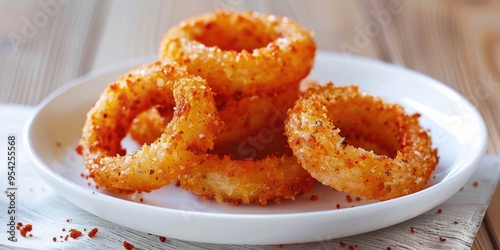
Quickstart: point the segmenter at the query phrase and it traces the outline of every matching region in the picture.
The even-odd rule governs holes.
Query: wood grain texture
[[[288,16],[296,20],[314,32],[319,49],[330,50],[375,58],[401,65],[421,72],[439,80],[463,94],[475,105],[484,117],[489,132],[488,152],[500,154],[500,2],[492,0],[443,0],[439,1],[431,0],[386,0],[364,1],[318,0],[306,1],[296,0],[256,1],[236,0],[190,0],[186,1],[162,0],[141,1],[95,0],[79,1],[42,0],[30,1],[0,2],[0,14],[3,20],[0,24],[0,103],[11,103],[36,105],[57,88],[76,77],[105,66],[134,58],[157,53],[158,42],[169,27],[188,17],[218,9],[237,10],[254,10]],[[463,248],[471,247],[470,240],[451,234],[453,238],[463,242]],[[498,211],[488,211],[492,218],[491,222],[500,225],[500,216],[494,216]],[[474,218],[482,217],[484,210],[471,213]],[[472,247],[479,250],[484,245],[476,241]],[[483,228],[479,232],[479,239],[486,239]],[[479,224],[470,225],[472,231],[479,229]],[[374,247],[378,239],[374,236]],[[500,202],[498,198],[492,202]]]

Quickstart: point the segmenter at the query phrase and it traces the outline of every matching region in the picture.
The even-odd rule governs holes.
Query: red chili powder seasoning
[[[349,204],[350,203],[353,201],[351,196],[350,195],[346,195],[346,200]]]
[[[82,236],[82,232],[78,230],[74,229],[70,229],[69,231],[70,233],[70,237],[74,238],[72,239],[76,239],[81,236]]]
[[[98,231],[98,228],[93,228],[88,234],[89,237],[91,238],[95,237]]]
[[[446,240],[447,239],[440,236],[439,239],[441,242],[445,242]]]
[[[123,244],[124,248],[128,250],[132,250],[134,247],[134,245],[126,241],[124,241]]]
[[[26,237],[27,233],[32,231],[32,225],[30,224],[26,224],[22,229],[21,227],[20,234],[24,237]]]

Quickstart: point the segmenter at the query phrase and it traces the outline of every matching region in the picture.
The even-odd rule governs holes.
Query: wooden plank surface
[[[474,103],[484,117],[490,137],[488,153],[500,153],[500,5],[498,1],[477,0],[461,1],[443,0],[407,1],[343,1],[339,0],[289,1],[198,0],[180,1],[131,1],[96,0],[80,1],[47,0],[43,1],[5,1],[0,1],[0,83],[0,102],[35,105],[61,85],[78,76],[107,65],[142,56],[156,53],[159,40],[168,27],[176,24],[182,19],[220,8],[231,10],[254,10],[288,16],[295,19],[314,32],[319,49],[357,54],[391,62],[414,69],[437,79],[457,90]],[[495,211],[489,211],[491,224],[500,225],[500,216],[494,216]],[[499,208],[500,199],[495,197],[492,208]],[[483,239],[483,233],[488,231],[481,228],[478,238]]]

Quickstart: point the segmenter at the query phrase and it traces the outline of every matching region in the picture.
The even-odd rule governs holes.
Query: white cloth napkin
[[[24,148],[22,134],[25,122],[33,110],[31,106],[0,105],[0,167],[0,187],[7,192],[0,196],[0,216],[1,220],[0,241],[0,249],[45,249],[123,249],[123,242],[127,241],[134,245],[136,249],[276,249],[278,246],[243,246],[206,244],[182,241],[168,238],[163,243],[158,236],[122,227],[95,216],[81,209],[64,199],[38,176],[34,170],[34,164],[29,158]],[[484,159],[479,168],[462,190],[442,204],[422,215],[402,223],[379,230],[346,238],[303,244],[285,245],[284,249],[353,249],[417,249],[463,249],[471,247],[486,210],[496,186],[500,170],[500,156],[487,155]],[[8,225],[8,209],[10,201],[7,195],[8,188],[7,145],[9,134],[17,137],[17,154],[18,160],[16,180],[17,184],[15,209],[17,222],[34,225],[32,231],[25,237],[20,236],[17,230],[17,242],[9,242]],[[65,236],[69,234],[69,230],[74,228],[82,232],[83,236],[76,239],[69,237],[65,241]],[[94,228],[99,228],[96,237],[90,238],[87,234]]]

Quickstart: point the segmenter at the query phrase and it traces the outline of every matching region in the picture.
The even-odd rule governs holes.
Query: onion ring
[[[232,96],[251,96],[266,92],[278,92],[286,88],[290,84],[297,83],[309,74],[313,64],[316,47],[315,43],[310,33],[295,22],[285,17],[280,17],[252,12],[232,13],[219,11],[214,14],[207,14],[193,19],[187,20],[172,28],[165,34],[160,46],[160,57],[172,60],[187,67],[188,72],[205,78],[213,90],[218,94],[216,98],[225,100]]]
[[[216,146],[214,150],[203,157],[202,167],[192,169],[189,173],[180,176],[179,180],[184,189],[199,195],[208,200],[215,200],[220,203],[227,202],[237,205],[254,203],[262,206],[267,205],[269,200],[279,204],[283,200],[293,200],[298,195],[311,191],[317,182],[298,162],[289,148],[285,148],[286,141],[281,131],[274,134],[269,143],[261,143],[262,148],[253,147],[249,143],[245,149],[246,151],[253,149],[260,154],[253,158],[237,159],[245,155],[245,151],[227,153],[227,148],[220,149]]]
[[[388,103],[380,98],[361,93],[357,86],[335,87],[332,83],[325,86],[309,89],[296,103],[293,109],[288,112],[288,117],[285,123],[285,133],[288,138],[288,143],[294,154],[305,169],[315,178],[324,184],[330,186],[339,191],[343,191],[367,199],[386,200],[416,192],[424,188],[435,168],[438,161],[437,150],[431,148],[432,144],[430,136],[419,124],[418,120],[419,114],[409,115],[405,114],[404,108],[396,104]],[[364,146],[379,145],[372,150],[382,150],[387,155],[352,145],[364,141]],[[341,137],[344,132],[345,138]]]
[[[170,63],[158,61],[136,69],[125,75],[108,87],[88,113],[79,145],[80,151],[84,157],[84,164],[98,185],[109,190],[126,193],[137,192],[147,192],[164,186],[178,179],[178,176],[190,170],[198,160],[197,156],[204,153],[213,146],[214,137],[220,130],[223,124],[219,121],[213,95],[205,80],[199,77],[190,75],[182,68]],[[121,140],[126,134],[134,118],[143,111],[156,105],[165,106],[176,106],[172,120],[166,126],[162,135],[150,145],[144,145],[134,154],[127,154],[121,146]]]

